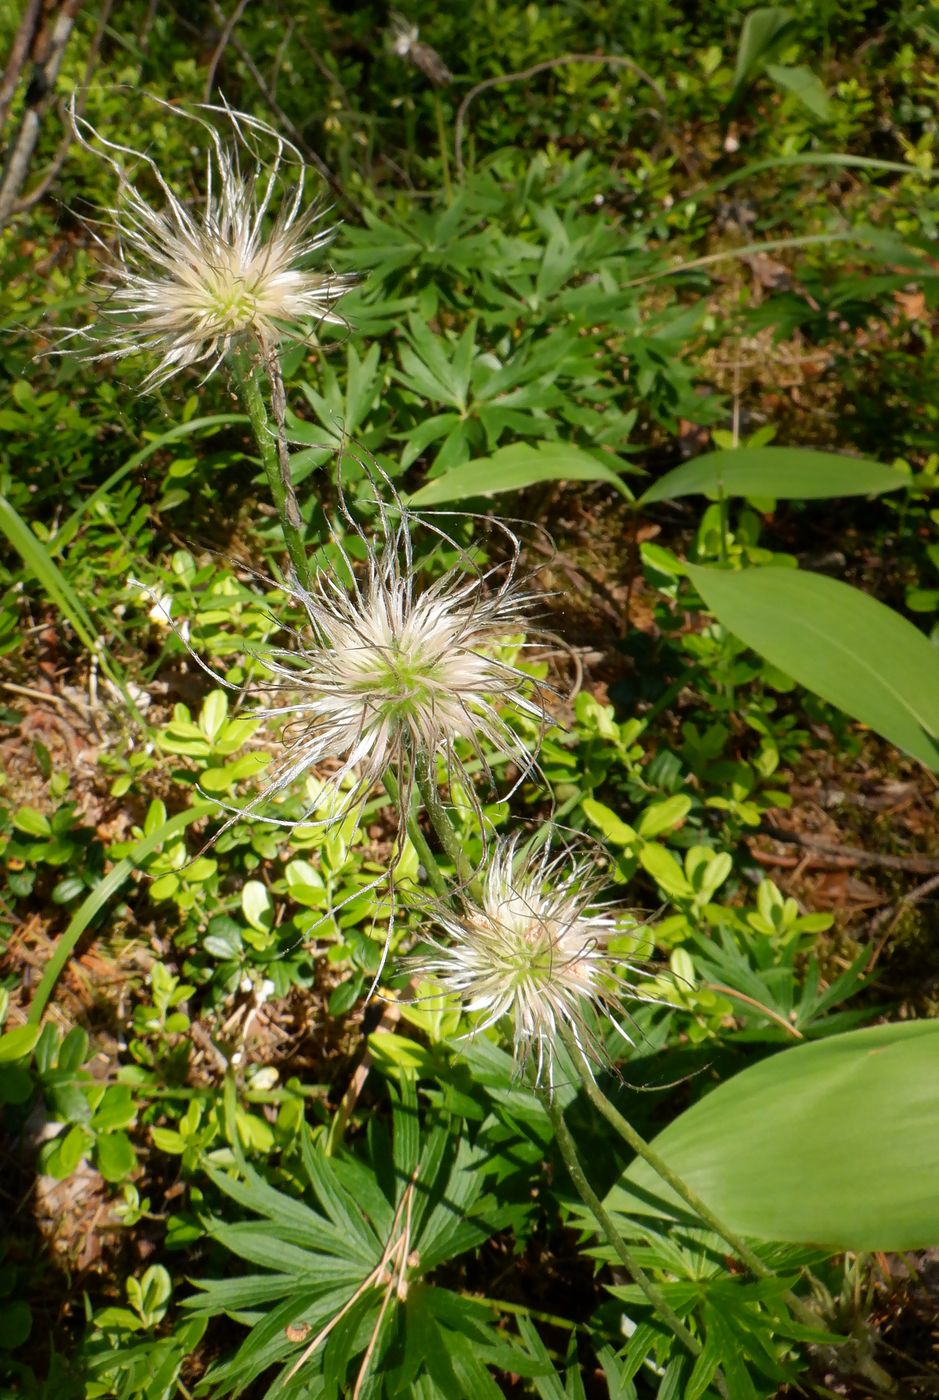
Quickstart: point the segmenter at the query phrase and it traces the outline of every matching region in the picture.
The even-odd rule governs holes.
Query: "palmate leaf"
[[[215,1187],[254,1218],[231,1222],[216,1218],[206,1221],[208,1233],[232,1254],[267,1271],[244,1278],[197,1281],[200,1294],[186,1305],[201,1318],[224,1312],[251,1328],[235,1355],[209,1373],[213,1398],[239,1394],[272,1367],[286,1363],[267,1393],[272,1397],[341,1396],[370,1346],[368,1377],[363,1377],[361,1398],[413,1394],[421,1375],[408,1360],[407,1313],[392,1278],[408,1249],[408,1297],[424,1287],[421,1278],[442,1262],[483,1242],[509,1219],[506,1210],[477,1208],[486,1175],[487,1153],[459,1137],[458,1121],[442,1113],[422,1141],[415,1084],[403,1081],[393,1109],[393,1140],[378,1128],[368,1135],[371,1162],[347,1156],[332,1160],[308,1132],[302,1140],[302,1161],[309,1184],[308,1197],[302,1201],[278,1191],[242,1160],[238,1177],[208,1168]],[[508,1345],[492,1330],[492,1312],[444,1290],[425,1289],[434,1318],[423,1317],[449,1358],[450,1400],[494,1394],[486,1365],[522,1370],[532,1359]],[[291,1381],[285,1378],[310,1341],[326,1327],[329,1333]],[[383,1273],[377,1267],[389,1247],[400,1246]],[[390,1382],[403,1366],[407,1385],[397,1391]],[[286,1332],[300,1327],[303,1340]]]

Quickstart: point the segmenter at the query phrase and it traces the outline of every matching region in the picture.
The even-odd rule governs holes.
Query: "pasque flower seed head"
[[[309,591],[294,582],[288,591],[306,615],[307,626],[296,633],[295,648],[274,651],[264,659],[289,697],[286,704],[257,712],[264,717],[287,719],[287,749],[272,773],[272,788],[278,791],[302,774],[331,762],[327,782],[343,795],[342,812],[354,806],[390,772],[396,778],[402,812],[407,809],[420,761],[433,773],[433,764],[442,756],[449,777],[464,776],[457,748],[462,740],[486,767],[493,754],[511,761],[524,776],[536,761],[531,747],[509,721],[512,714],[542,723],[545,713],[539,688],[521,669],[498,654],[529,622],[531,598],[516,580],[516,561],[485,571],[456,565],[425,585],[420,582],[413,555],[412,533],[419,525],[402,508],[396,522],[382,506],[377,538],[359,536],[365,558],[360,572],[346,559],[342,579],[334,568],[316,569]]]
[[[142,386],[156,388],[179,371],[198,364],[208,377],[231,350],[243,344],[269,355],[282,340],[308,341],[320,322],[344,323],[332,307],[356,279],[309,266],[311,261],[333,237],[336,229],[321,224],[323,209],[304,200],[306,172],[298,151],[262,121],[226,107],[205,105],[193,111],[168,109],[195,122],[208,136],[204,188],[200,202],[189,204],[179,197],[151,157],[103,138],[85,119],[73,114],[73,124],[82,144],[107,160],[119,177],[119,196],[111,230],[114,241],[95,235],[111,256],[109,295],[100,306],[98,324],[68,333],[93,344],[93,359],[147,352],[157,361]],[[128,173],[127,158],[150,172],[161,208],[151,203]],[[219,123],[228,128],[227,140],[219,133]]]
[[[602,1024],[609,1021],[627,1042],[631,1037],[621,1023],[627,999],[646,1000],[629,986],[624,975],[634,969],[622,955],[610,952],[610,940],[625,933],[622,919],[596,902],[599,883],[593,858],[566,849],[553,854],[547,844],[535,859],[520,856],[517,839],[500,838],[491,848],[479,876],[480,898],[462,897],[457,907],[441,902],[434,917],[447,941],[431,937],[432,952],[412,959],[411,973],[432,978],[444,993],[457,994],[466,1012],[480,1015],[477,1033],[505,1019],[511,1022],[514,1056],[520,1069],[532,1062],[535,1082],[553,1084],[555,1058],[561,1041],[568,1039],[585,1060],[603,1065]]]

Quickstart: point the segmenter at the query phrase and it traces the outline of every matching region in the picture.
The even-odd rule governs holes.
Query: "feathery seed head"
[[[398,57],[412,63],[432,82],[437,86],[443,86],[452,82],[453,76],[437,51],[419,40],[419,27],[395,11],[391,13],[388,35],[391,51]]]
[[[100,324],[92,331],[81,329],[67,333],[103,346],[92,358],[121,357],[142,352],[157,355],[157,363],[143,381],[143,388],[156,388],[180,370],[200,364],[210,376],[230,350],[245,343],[270,354],[283,339],[306,343],[320,322],[344,323],[332,307],[356,279],[310,268],[309,260],[333,238],[335,229],[316,227],[323,213],[316,203],[304,205],[305,170],[299,152],[262,121],[229,108],[205,105],[193,112],[169,107],[177,115],[195,121],[208,135],[204,197],[200,208],[187,207],[149,156],[106,140],[73,111],[72,122],[80,142],[110,163],[120,182],[119,202],[112,220],[117,252],[110,270],[111,292],[100,308]],[[148,168],[158,190],[162,209],[153,207],[130,178],[125,157]],[[229,126],[230,138],[224,141],[216,124],[198,113],[205,111]]]
[[[338,539],[332,543],[344,560],[343,577],[327,566],[316,571],[309,591],[292,582],[287,591],[305,614],[307,625],[295,634],[295,645],[266,652],[263,662],[276,678],[272,687],[285,693],[285,704],[256,711],[258,717],[286,721],[284,753],[268,771],[268,787],[250,807],[253,811],[308,771],[318,773],[342,800],[331,820],[340,820],[391,772],[397,781],[401,814],[407,812],[420,761],[426,764],[433,778],[435,761],[442,757],[449,779],[466,777],[458,750],[462,740],[487,769],[493,753],[513,762],[523,778],[535,764],[534,745],[509,723],[514,714],[543,725],[545,714],[539,685],[499,653],[526,627],[532,598],[516,582],[516,561],[481,572],[455,566],[421,588],[413,559],[412,531],[418,523],[403,510],[395,524],[381,506],[379,540],[370,540],[355,526],[367,558],[358,575]],[[451,547],[449,537],[428,522],[420,522]]]
[[[559,1040],[570,1038],[588,1061],[605,1064],[602,1039],[594,1028],[595,1018],[608,1019],[627,1042],[632,1040],[621,1024],[627,998],[644,1000],[625,980],[625,973],[636,970],[623,957],[610,951],[610,940],[628,932],[621,918],[596,903],[599,885],[593,860],[567,850],[554,855],[547,846],[536,860],[525,862],[518,857],[517,839],[500,838],[491,850],[481,875],[481,898],[478,903],[465,898],[457,912],[441,904],[435,917],[449,941],[430,940],[434,953],[416,959],[416,972],[432,977],[444,992],[459,995],[464,1011],[481,1015],[477,1033],[506,1018],[511,1019],[515,1059],[520,1070],[533,1060],[535,1081],[553,1086],[553,1068]]]

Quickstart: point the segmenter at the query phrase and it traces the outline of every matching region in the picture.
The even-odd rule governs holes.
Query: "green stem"
[[[657,1314],[694,1357],[701,1355],[703,1347],[670,1306],[657,1286],[643,1269],[621,1237],[599,1198],[590,1185],[577,1154],[576,1148],[561,1111],[549,1091],[539,1089],[538,1094],[551,1122],[558,1147],[572,1182],[581,1198],[595,1220],[598,1228]],[[722,1377],[716,1372],[715,1382],[722,1396],[729,1398]]]
[[[453,826],[442,802],[427,759],[420,755],[416,762],[416,780],[417,788],[431,823],[445,853],[453,865],[461,887],[477,899],[481,899],[481,890],[472,865],[465,855],[459,835]]]
[[[419,825],[417,813],[413,808],[406,814],[405,821],[408,836],[417,853],[419,861],[425,868],[428,880],[435,894],[440,898],[446,900],[450,892],[424,834]],[[384,785],[391,801],[395,806],[400,806],[400,789],[395,777],[389,770],[384,777]]]
[[[591,1102],[637,1155],[641,1157],[706,1226],[723,1240],[755,1276],[762,1279],[776,1279],[777,1273],[749,1247],[746,1242],[726,1225],[685,1182],[617,1109],[600,1089],[582,1052],[571,1037],[565,1037],[565,1042],[578,1070],[587,1095]],[[787,1289],[782,1296],[795,1315],[806,1325],[818,1328],[820,1319],[803,1301]]]
[[[447,204],[452,203],[452,189],[449,164],[448,142],[439,93],[435,89],[434,94],[435,113],[442,170],[443,187]]]
[[[261,387],[257,367],[248,351],[241,349],[232,354],[230,359],[233,375],[246,409],[296,577],[302,588],[310,590],[309,564],[303,539],[303,523],[290,475],[284,425],[283,384],[275,353],[266,357],[265,366],[271,387],[271,398],[275,421],[272,425]]]

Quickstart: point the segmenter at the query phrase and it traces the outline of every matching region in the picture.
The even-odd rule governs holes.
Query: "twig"
[[[885,924],[885,929],[876,946],[866,969],[867,974],[872,970],[903,913],[908,907],[921,901],[939,888],[939,872],[911,891],[905,894],[893,905],[882,911],[871,920],[870,933],[876,935]]]
[[[258,86],[261,96],[313,168],[319,173],[336,195],[358,218],[362,217],[362,209],[347,193],[338,178],[306,141],[303,135],[280,105],[250,54],[234,33],[231,38],[232,45]],[[212,12],[218,23],[225,24],[225,17],[217,0],[212,0]]]
[[[31,45],[32,71],[26,97],[26,103],[18,130],[9,147],[0,189],[0,229],[4,226],[12,213],[29,172],[29,168],[38,139],[43,117],[50,103],[67,44],[82,0],[64,0],[57,13],[48,15],[47,21],[34,32]]]
[[[493,87],[527,79],[540,73],[573,63],[587,63],[628,68],[650,86],[664,107],[667,100],[664,90],[649,74],[630,58],[622,55],[587,54],[566,54],[533,65],[526,69],[489,78],[477,84],[468,91],[460,103],[455,120],[454,137],[454,154],[456,177],[461,180],[464,172],[462,153],[463,138],[466,113],[472,101],[483,92]]]
[[[225,21],[217,44],[210,58],[204,87],[203,100],[209,102],[215,82],[215,78],[218,66],[235,28],[247,7],[249,0],[239,0],[229,18]]]
[[[74,141],[73,128],[70,122],[49,166],[37,185],[25,196],[17,200],[13,213],[22,213],[43,198],[59,175]],[[100,16],[90,47],[81,84],[75,101],[74,112],[75,117],[82,117],[92,76],[97,65],[101,47],[115,0],[103,0]]]
[[[28,0],[11,47],[10,55],[0,83],[0,126],[4,122],[18,84],[37,30],[42,0]]]
[[[330,1124],[325,1150],[328,1156],[332,1156],[342,1141],[356,1104],[364,1089],[373,1061],[372,1053],[367,1047],[353,1074]],[[401,1005],[397,1002],[389,1002],[384,1008],[380,1018],[372,1033],[392,1032],[401,1015]]]
[[[758,832],[774,840],[797,845],[850,861],[854,865],[900,870],[917,874],[930,875],[939,871],[939,859],[927,857],[907,857],[867,851],[856,847],[845,846],[817,837],[762,823]]]

